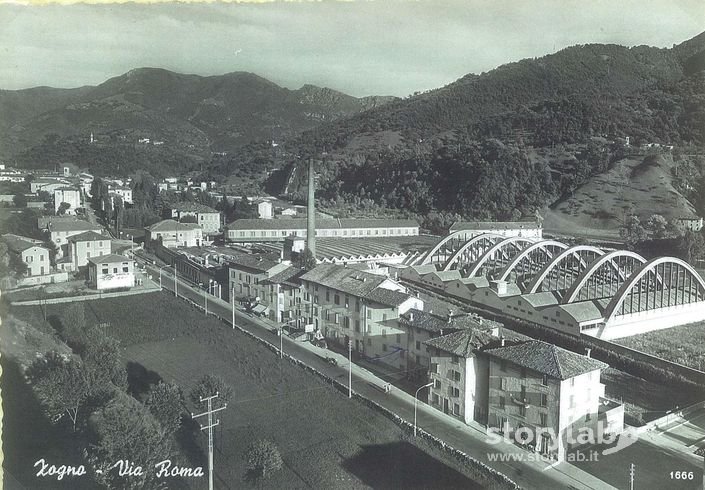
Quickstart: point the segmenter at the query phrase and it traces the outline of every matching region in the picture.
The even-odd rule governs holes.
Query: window
[[[591,418],[591,414],[589,413],[588,412],[585,416],[585,422],[590,422]]]
[[[460,415],[460,405],[456,403],[455,405],[454,403],[453,413],[456,415]]]
[[[343,322],[344,328],[349,329],[350,327],[350,319],[348,317],[344,317]]]
[[[459,359],[457,355],[453,355],[452,358],[452,363],[457,364],[459,363]]]
[[[387,315],[388,314],[384,313],[382,315],[382,321],[386,321],[387,319]]]
[[[542,385],[547,386],[548,386],[548,377],[545,373],[542,377]]]
[[[113,268],[113,273],[116,274],[118,273],[118,268],[116,267]]]
[[[340,303],[340,298],[339,294],[336,293],[334,296],[334,303],[337,305],[341,304]]]
[[[438,372],[438,364],[436,363],[431,363],[429,372],[432,373],[437,374]]]
[[[524,405],[520,405],[519,408],[519,415],[523,417],[527,416],[526,415],[526,406]]]
[[[439,397],[438,395],[434,393],[432,396],[432,403],[437,405],[441,402],[439,402]]]
[[[356,332],[360,332],[360,322],[359,320],[355,320],[355,330]]]
[[[416,345],[416,350],[421,350],[421,345],[420,341],[416,341],[415,344],[416,344],[415,347]]]
[[[547,394],[541,394],[541,398],[540,403],[542,407],[547,407],[548,403],[548,398]]]
[[[382,329],[381,334],[382,332],[382,338],[387,338],[386,329]]]
[[[570,386],[573,387],[575,386],[575,379],[574,377],[570,379]]]
[[[547,422],[547,414],[543,413],[540,413],[539,415],[540,421],[540,425],[541,427],[545,427],[548,425]]]
[[[123,266],[123,272],[125,273],[129,272],[129,267],[127,266]]]
[[[440,389],[442,388],[442,384],[440,380],[436,379],[434,379],[433,382],[433,388],[436,389]]]
[[[498,384],[498,388],[501,390],[506,390],[506,378],[499,377],[501,378],[498,378],[499,383]]]
[[[326,290],[326,302],[330,302],[330,291],[328,290]]]
[[[504,396],[500,396],[499,399],[499,407],[504,410],[506,402]]]
[[[367,312],[367,319],[371,319],[372,317],[372,311],[368,309]]]
[[[334,320],[334,322],[336,325],[340,323],[340,315],[337,313],[335,313]]]
[[[103,274],[108,274],[109,272],[109,270],[107,266],[103,266],[105,267],[102,267],[101,272]]]

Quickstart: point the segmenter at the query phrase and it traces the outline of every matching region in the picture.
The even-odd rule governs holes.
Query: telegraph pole
[[[192,419],[194,419],[207,415],[208,419],[208,424],[205,426],[201,426],[201,430],[208,430],[208,456],[209,478],[209,490],[214,490],[213,481],[213,467],[214,469],[213,460],[213,428],[219,425],[220,421],[216,420],[214,424],[213,419],[213,414],[227,408],[227,403],[221,407],[216,409],[212,409],[212,400],[218,397],[219,393],[206,398],[199,397],[201,403],[207,402],[208,408],[207,412],[197,415],[191,414]]]
[[[630,464],[630,490],[634,490],[634,480],[635,470],[635,466],[632,462],[632,464]]]
[[[231,321],[232,325],[232,328],[235,329],[235,290],[234,285],[231,290],[232,313],[232,317]]]
[[[348,340],[349,360],[349,398],[352,398],[352,364],[351,360],[352,346],[352,340]]]
[[[178,283],[177,272],[176,263],[175,261],[173,266],[174,268],[174,281],[175,297],[179,298],[178,297]]]

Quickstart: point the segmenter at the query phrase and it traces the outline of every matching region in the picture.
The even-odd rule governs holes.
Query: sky
[[[332,88],[355,96],[376,95],[402,96],[445,85],[469,73],[482,73],[508,62],[548,54],[574,44],[605,43],[670,47],[705,31],[705,2],[698,0],[443,0],[410,1],[392,0],[341,2],[204,3],[118,4],[24,5],[0,0],[0,89],[17,89],[43,85],[65,88],[97,84],[137,67],[158,67],[184,73],[215,75],[237,71],[251,71],[291,90],[308,83]]]

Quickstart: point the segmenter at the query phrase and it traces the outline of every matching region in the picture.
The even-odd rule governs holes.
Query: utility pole
[[[178,297],[178,283],[177,272],[176,263],[175,261],[173,265],[174,269],[174,281],[175,297],[179,298]]]
[[[232,318],[231,320],[232,328],[235,329],[235,290],[234,285],[231,290],[232,313]]]
[[[630,490],[634,490],[634,480],[635,470],[635,466],[632,462],[632,464],[630,464]]]
[[[352,364],[351,360],[352,346],[352,340],[348,340],[349,360],[349,398],[352,398]]]
[[[212,400],[218,397],[219,393],[206,398],[199,397],[202,404],[206,400],[208,407],[208,411],[198,415],[191,414],[192,419],[194,419],[207,415],[208,419],[208,424],[205,426],[201,426],[201,430],[208,430],[208,455],[209,477],[209,490],[214,490],[213,481],[213,428],[219,425],[220,421],[216,420],[214,424],[213,419],[213,414],[227,408],[227,403],[217,409],[212,409]]]

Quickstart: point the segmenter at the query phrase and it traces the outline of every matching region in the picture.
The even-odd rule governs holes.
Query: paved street
[[[424,404],[418,403],[418,426],[456,448],[506,475],[525,488],[544,488],[607,489],[611,486],[568,463],[563,463],[550,467],[541,462],[501,461],[490,462],[487,457],[488,453],[514,454],[517,458],[529,454],[516,446],[502,442],[496,445],[489,444],[485,433]],[[414,398],[396,388],[388,395],[380,388],[385,382],[370,372],[357,366],[353,366],[353,390],[361,395],[378,403],[408,421],[414,422]],[[297,343],[285,336],[283,340],[285,352],[313,367],[328,376],[346,383],[348,376],[348,363],[345,357],[327,350],[320,349],[307,342]],[[279,338],[269,330],[274,326],[271,322],[253,317],[236,309],[235,316],[237,325],[247,331],[276,345]],[[180,278],[178,284],[179,297],[184,297],[200,305],[205,305],[204,291],[195,289]],[[230,321],[232,308],[225,302],[209,295],[208,311]],[[174,285],[173,268],[162,268],[162,286],[173,292]],[[148,269],[158,283],[159,267],[147,265]],[[339,364],[335,367],[326,361],[325,357],[335,357]]]

